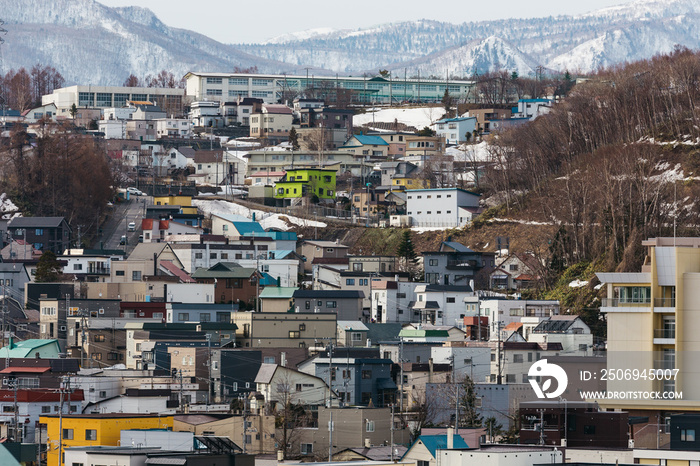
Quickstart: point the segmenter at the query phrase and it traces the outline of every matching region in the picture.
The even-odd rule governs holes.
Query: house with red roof
[[[141,228],[143,231],[143,243],[160,242],[165,240],[166,236],[171,235],[200,235],[204,232],[202,228],[188,225],[172,220],[162,220],[147,218],[143,218]]]

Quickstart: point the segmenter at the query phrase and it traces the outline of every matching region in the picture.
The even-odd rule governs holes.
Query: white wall
[[[173,284],[167,283],[167,290],[168,296],[166,297],[168,302],[195,303],[214,303],[215,288],[215,284],[183,283]]]

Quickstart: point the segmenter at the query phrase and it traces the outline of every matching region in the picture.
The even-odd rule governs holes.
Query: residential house
[[[190,275],[199,283],[211,283],[215,284],[215,302],[220,303],[230,303],[237,302],[252,305],[258,295],[257,289],[260,287],[260,281],[264,276],[254,268],[243,267],[236,263],[232,262],[219,262],[208,269],[200,268]]]
[[[35,123],[43,119],[52,121],[56,121],[58,114],[56,105],[52,102],[29,110],[25,115],[25,123]]]
[[[367,344],[367,339],[368,327],[361,322],[357,321],[341,321],[340,319],[337,323],[337,340],[339,346],[352,347],[365,347]]]
[[[469,110],[468,115],[471,117],[476,117],[477,122],[476,127],[477,132],[482,133],[489,133],[492,129],[493,121],[510,119],[512,115],[512,111],[510,108],[506,109],[494,108],[484,108],[482,109],[473,109]]]
[[[545,343],[541,344],[522,341],[522,337],[511,338],[507,341],[501,342],[499,351],[498,345],[492,349],[492,353],[490,382],[511,384],[509,383],[528,383],[528,373],[531,366],[537,361],[551,357],[558,356],[563,352],[561,343]]]
[[[132,120],[145,121],[149,121],[168,118],[166,112],[155,102],[133,100],[128,103],[136,109],[132,115]]]
[[[411,362],[400,362],[403,381],[399,381],[404,399],[403,403],[404,409],[413,410],[425,404],[427,400],[426,395],[426,384],[449,384],[454,383],[452,365],[448,363],[434,363],[432,357],[426,362],[417,363]]]
[[[259,298],[261,303],[261,312],[272,312],[281,313],[288,312],[292,309],[294,309],[294,301],[293,294],[299,288],[293,287],[266,287],[260,294]]]
[[[15,240],[23,239],[22,240],[33,245],[35,249],[43,251],[52,251],[54,254],[59,255],[70,246],[71,236],[71,228],[63,217],[16,217],[9,222],[8,227],[8,233]]]
[[[523,317],[535,318],[541,321],[552,316],[559,314],[560,308],[559,300],[520,300],[498,299],[482,299],[479,304],[478,312],[480,316],[486,316],[489,320],[489,333],[492,339],[497,338],[500,330],[509,324],[514,322],[521,323]]]
[[[193,135],[191,120],[183,118],[172,118],[155,119],[155,123],[156,135],[159,139],[164,138],[191,138]]]
[[[422,253],[425,276],[426,282],[433,284],[456,285],[462,286],[467,285],[474,287],[472,283],[479,271],[486,267],[493,267],[495,262],[495,254],[486,252],[476,252],[457,242],[451,241],[441,242],[437,251],[426,251]]]
[[[240,415],[233,416],[228,414],[208,413],[204,414],[196,413],[188,414],[178,414],[174,416],[174,423],[173,430],[177,432],[191,432],[198,436],[205,435],[209,436],[226,437],[237,443],[245,443],[246,452],[253,454],[263,454],[275,449],[275,416],[247,412],[246,416]]]
[[[431,126],[433,126],[437,136],[443,138],[448,145],[455,145],[468,142],[472,137],[477,125],[477,118],[474,116],[460,116],[462,117],[450,118],[445,118],[437,121]]]
[[[186,146],[182,146],[178,147],[174,147],[169,149],[167,153],[167,160],[168,168],[171,172],[174,169],[183,169],[189,166],[193,166],[194,164],[193,159],[196,152],[192,147]]]
[[[63,273],[67,275],[72,275],[74,280],[80,281],[99,282],[104,282],[108,280],[110,275],[111,262],[124,260],[124,251],[118,250],[100,250],[78,249],[66,249],[64,253],[57,257],[60,261],[64,261]]]
[[[326,382],[320,377],[291,369],[275,364],[262,364],[255,380],[257,391],[263,395],[266,404],[276,410],[282,409],[289,403],[294,405],[299,404],[306,406],[318,406],[326,404],[331,399],[335,399],[336,395],[328,389]]]
[[[375,159],[386,159],[388,155],[389,144],[380,136],[372,135],[373,136],[360,134],[351,136],[339,150],[346,151],[358,156]]]
[[[410,162],[398,160],[399,161],[382,162],[378,165],[381,171],[381,186],[395,186],[394,179],[395,177],[405,180],[411,179],[406,177],[412,174],[416,175],[418,167]],[[402,185],[396,184],[397,187]]]
[[[35,248],[32,243],[26,242],[22,239],[10,238],[9,242],[0,252],[3,262],[20,261],[27,261],[38,260],[41,255],[41,251]]]
[[[504,447],[497,445],[483,445],[480,450],[466,452],[460,449],[440,449],[436,454],[437,464],[449,464],[457,466],[465,466],[471,464],[482,464],[486,466],[531,466],[545,464],[564,464],[564,454],[557,447],[512,445]],[[619,450],[615,455],[620,455]]]
[[[414,135],[415,133],[391,131],[383,131],[378,133],[368,133],[368,135],[375,135],[380,137],[386,141],[389,145],[387,153],[388,158],[397,158],[405,156],[406,146],[405,137]],[[382,184],[386,184],[383,181]]]
[[[520,99],[517,103],[517,107],[512,109],[512,118],[525,118],[534,119],[541,115],[548,114],[551,110],[553,102],[551,99]]]
[[[157,220],[149,218],[144,218],[141,222],[141,228],[143,236],[143,243],[157,243],[164,242],[167,237],[174,235],[201,235],[204,230],[200,227],[189,225],[173,220]]]
[[[323,99],[303,98],[296,97],[293,102],[293,111],[296,113],[301,113],[302,109],[323,109],[325,106],[325,102]]]
[[[259,113],[262,108],[263,100],[258,98],[242,97],[239,95],[237,101],[227,101],[221,103],[221,110],[224,117],[226,126],[230,126],[234,125],[239,126],[250,126],[250,116],[255,113]]]
[[[411,308],[416,299],[416,288],[420,285],[427,285],[423,282],[396,281],[388,280],[373,281],[372,288],[372,295],[370,315],[372,322],[401,322],[406,323],[419,321],[420,314],[415,315]]]
[[[397,387],[392,378],[392,360],[374,357],[355,357],[354,348],[334,348],[332,355],[332,363],[326,350],[316,357],[299,365],[299,370],[315,375],[325,381],[331,380],[331,387],[338,396],[339,400],[346,405],[384,407],[389,406],[396,401],[396,395]],[[329,372],[329,367],[333,368]]]
[[[284,312],[280,313],[266,312],[236,312],[233,317],[237,326],[236,343],[237,347],[254,349],[277,348],[310,348],[315,346],[320,338],[330,338],[330,341],[335,341],[337,314],[332,312],[306,313],[294,313]]]
[[[490,273],[490,289],[497,289],[514,290],[518,289],[529,288],[535,285],[539,279],[539,274],[542,266],[532,254],[522,254],[514,253],[497,263],[497,268]]]
[[[352,255],[354,256],[348,256],[349,262],[349,270],[355,272],[363,272],[374,273],[378,272],[385,273],[397,272],[397,256],[371,255],[373,256]]]
[[[389,213],[391,210],[385,199],[391,188],[386,186],[370,187],[369,186],[363,189],[356,189],[351,192],[352,205],[355,215],[359,217],[364,217],[375,216],[380,213]]]
[[[439,136],[419,136],[414,135],[410,136],[406,136],[406,148],[405,157],[418,156],[424,156],[422,157],[441,155],[445,153],[445,140]]]
[[[407,192],[407,214],[411,217],[413,226],[438,226],[458,228],[464,226],[473,220],[479,213],[479,194],[458,188],[440,188],[438,189],[414,189]]]
[[[313,202],[313,199],[318,199],[318,202],[332,202],[335,200],[336,180],[336,170],[330,169],[317,169],[305,168],[303,169],[287,169],[285,175],[275,184],[274,195],[278,206],[288,206],[306,199],[306,202]]]
[[[391,407],[362,406],[329,407],[319,406],[317,413],[317,420],[313,427],[299,429],[299,433],[293,441],[291,449],[293,454],[299,453],[306,459],[316,455],[327,455],[329,451],[329,425],[333,425],[332,440],[333,445],[331,451],[334,462],[328,464],[343,464],[348,461],[355,465],[392,466],[410,466],[416,463],[398,461],[406,447],[400,446],[409,442],[410,430],[406,424],[399,421],[397,415],[392,422]],[[350,447],[360,445],[366,448],[352,448],[371,458],[352,459],[355,455],[349,455]],[[391,460],[393,448],[394,461]],[[395,445],[391,445],[392,437]],[[296,465],[303,466],[304,462]]]
[[[422,466],[437,466],[438,462],[437,458],[441,451],[459,449],[465,449],[469,447],[461,436],[454,435],[452,429],[448,429],[447,435],[423,435],[419,436],[404,455],[402,460],[407,461],[414,461]]]
[[[304,290],[300,289],[293,293],[295,312],[304,313],[310,313],[329,312],[337,314],[339,320],[367,320],[367,316],[363,315],[362,306],[362,301],[365,295],[362,291],[352,290]]]
[[[195,101],[190,104],[190,111],[188,116],[194,126],[205,127],[219,127],[223,126],[223,119],[220,114],[220,103],[217,101]]]
[[[250,118],[250,137],[254,137],[278,142],[287,141],[293,120],[292,110],[285,105],[277,104],[263,104],[260,112],[252,114]]]
[[[579,316],[575,315],[555,315],[546,319],[539,321],[535,327],[524,335],[528,341],[535,342],[542,344],[547,343],[561,343],[563,353],[586,355],[592,354],[593,342],[593,336],[589,326],[583,322]],[[523,318],[524,323],[528,318]]]
[[[329,107],[319,108],[300,108],[299,115],[300,127],[298,131],[300,138],[308,148],[318,147],[321,144],[330,149],[337,149],[344,145],[345,141],[352,136],[353,126],[353,110],[344,109]],[[322,130],[323,134],[319,134]]]
[[[316,258],[331,259],[346,259],[348,255],[348,251],[349,247],[336,242],[315,240],[304,240],[297,248],[297,253],[304,259],[304,271],[308,273],[312,271],[312,263]]]

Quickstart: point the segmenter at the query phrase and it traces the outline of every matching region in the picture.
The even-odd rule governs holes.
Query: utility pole
[[[329,427],[328,425],[329,431],[329,457],[328,462],[332,461],[332,455],[333,433],[333,415],[332,408],[329,408]]]
[[[208,372],[207,399],[206,397],[207,402],[207,406],[210,404],[211,388],[211,334],[207,333],[206,337],[208,348]]]
[[[498,364],[497,373],[497,384],[502,384],[502,378],[501,343],[501,321],[498,321],[496,324],[498,335],[497,358],[497,366]]]
[[[332,359],[333,343],[332,339],[329,339],[329,368],[328,383],[329,389],[328,404],[328,408],[331,408],[332,404],[332,380],[333,374]]]
[[[179,399],[180,409],[182,413],[184,413],[183,398],[183,382],[182,369],[180,369],[179,372]]]
[[[14,423],[13,441],[21,443],[22,441],[22,436],[19,432],[18,407],[17,395],[18,387],[18,380],[16,377],[12,377],[9,381],[12,385],[14,398],[13,401]]]
[[[403,337],[398,337],[400,338],[399,347],[399,353],[400,375],[400,387],[401,385],[400,394],[400,413],[403,417],[403,409],[404,387],[403,364]]]
[[[243,422],[244,420],[243,429],[243,445],[242,449],[244,455],[246,452],[247,428],[248,410],[248,401],[247,397],[243,396],[243,404],[244,402],[243,411]]]
[[[452,365],[452,378],[455,389],[455,434],[459,434],[459,400],[460,388],[456,378],[455,368],[455,364],[456,358],[455,359],[454,348],[453,353],[451,357]]]
[[[394,454],[394,409],[395,403],[391,403],[391,416],[390,437],[390,445],[391,449],[390,456],[391,461],[393,462],[395,457]]]
[[[61,379],[61,385],[59,390],[60,396],[59,421],[59,431],[58,435],[59,447],[59,456],[58,454],[59,461],[59,465],[62,464],[63,451],[62,450],[63,444],[62,439],[63,432],[62,425],[63,415],[64,395],[66,392],[66,387],[69,382],[69,376],[63,376]]]
[[[8,311],[7,302],[6,282],[7,281],[3,280],[3,291],[2,314],[2,346],[5,347],[6,335],[6,316]],[[9,358],[9,348],[8,350],[8,360]],[[10,366],[6,363],[6,367]]]

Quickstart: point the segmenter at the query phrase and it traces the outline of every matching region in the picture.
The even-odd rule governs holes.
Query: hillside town
[[[0,354],[0,463],[4,465],[208,465],[265,466],[311,462],[356,466],[431,466],[573,464],[697,464],[700,394],[694,355],[700,341],[690,329],[697,329],[700,238],[650,233],[633,244],[644,258],[640,270],[594,270],[591,280],[563,279],[564,290],[585,289],[603,297],[578,308],[568,297],[546,298],[559,257],[556,243],[547,257],[496,228],[482,249],[462,234],[500,215],[494,197],[485,198],[481,179],[489,172],[507,175],[509,167],[488,148],[504,132],[534,124],[567,103],[571,89],[596,87],[595,79],[565,77],[534,95],[520,93],[512,83],[494,100],[475,81],[417,78],[313,76],[191,71],[180,86],[98,86],[87,83],[55,88],[25,109],[2,108],[1,157],[5,191],[0,200],[2,314]]]

